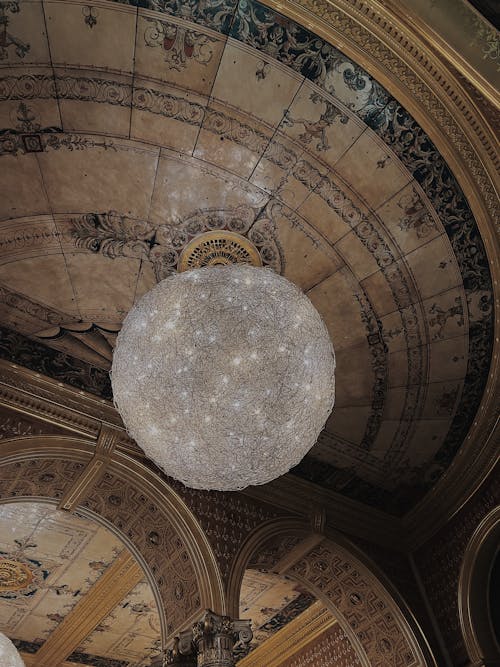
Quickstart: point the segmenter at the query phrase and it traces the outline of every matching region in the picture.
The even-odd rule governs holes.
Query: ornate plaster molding
[[[96,439],[99,432],[101,423],[107,423],[125,432],[120,418],[110,401],[98,398],[82,390],[76,390],[67,385],[15,364],[0,359],[0,403],[20,412],[67,429],[84,437]]]
[[[302,583],[324,604],[338,621],[349,639],[361,662],[366,667],[381,667],[388,664],[424,666],[436,664],[422,630],[398,593],[367,556],[342,535],[326,528],[325,538],[305,553],[300,560],[286,569],[286,574]],[[259,527],[249,535],[234,562],[228,586],[228,607],[230,611],[238,608],[239,593],[244,572],[253,556],[272,539],[281,536],[296,536],[302,540],[312,532],[307,522],[293,517],[269,521]]]
[[[244,490],[243,494],[256,499],[276,506],[301,516],[310,516],[316,507],[322,507],[326,509],[328,524],[337,530],[369,540],[373,541],[383,546],[390,542],[397,550],[406,551],[406,540],[401,520],[397,518],[309,482],[291,474],[288,474],[267,484],[265,488],[255,487]]]
[[[386,0],[386,3],[406,27],[411,24],[433,49],[449,62],[495,106],[500,108],[500,95],[492,73],[499,59],[498,46],[500,39],[498,32],[479,12],[473,5],[465,0],[453,1],[447,5],[441,2],[441,11],[435,12],[432,0],[420,0],[419,2]],[[454,12],[447,11],[452,8]]]
[[[100,522],[115,533],[136,554],[146,570],[160,608],[166,610],[166,614],[160,614],[163,640],[197,620],[202,609],[209,606],[225,612],[226,605],[221,574],[210,544],[197,519],[177,493],[164,481],[140,462],[115,447],[103,476],[90,490],[79,511]],[[95,443],[85,439],[61,435],[44,435],[5,440],[2,444],[1,465],[5,501],[34,497],[55,499],[62,498],[73,483],[77,483],[82,471],[94,453]],[[171,584],[176,571],[184,571],[186,581],[179,590]],[[167,551],[162,547],[165,542],[172,547]]]
[[[68,488],[65,494],[58,504],[58,508],[72,512],[78,505],[82,504],[84,499],[95,485],[102,477],[107,467],[111,461],[114,449],[119,439],[120,432],[102,423],[96,443],[95,453],[82,474],[74,484]]]
[[[470,433],[455,460],[435,488],[431,489],[418,506],[403,518],[402,525],[407,537],[407,548],[412,552],[429,540],[437,532],[470,500],[481,484],[493,470],[498,460],[498,449],[500,441],[500,420],[493,405],[484,420],[484,433],[481,438],[473,440]],[[487,427],[491,423],[491,430]]]

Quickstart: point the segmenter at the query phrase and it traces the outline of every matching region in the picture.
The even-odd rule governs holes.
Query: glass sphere
[[[265,483],[281,475],[297,464],[314,444],[333,406],[335,359],[330,337],[320,316],[308,298],[292,283],[270,270],[242,264],[198,269],[173,275],[158,284],[135,305],[126,318],[117,340],[112,367],[112,384],[115,403],[130,434],[147,455],[169,475],[191,487],[203,489],[234,490]]]
[[[18,651],[10,639],[0,632],[0,663],[1,667],[26,667]]]

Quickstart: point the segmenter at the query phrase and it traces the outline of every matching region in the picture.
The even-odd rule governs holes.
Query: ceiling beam
[[[320,636],[338,622],[335,618],[324,606],[322,602],[318,601],[257,647],[248,655],[237,663],[238,667],[278,667]]]
[[[81,643],[109,614],[144,577],[143,571],[128,551],[124,550],[106,570],[97,581],[51,634],[35,655],[35,662],[37,667],[59,667],[74,651]]]

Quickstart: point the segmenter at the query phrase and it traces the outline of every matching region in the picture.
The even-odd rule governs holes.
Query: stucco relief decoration
[[[247,205],[226,209],[201,209],[179,221],[173,221],[163,224],[155,224],[142,220],[135,220],[114,211],[86,214],[73,220],[71,234],[77,246],[112,259],[118,257],[145,257],[152,263],[157,281],[163,280],[177,270],[182,251],[193,238],[205,232],[217,230],[227,230],[247,237],[258,249],[263,265],[271,267],[279,274],[282,269],[282,255],[274,223],[269,219],[262,217],[255,219],[256,211]]]
[[[84,21],[87,26],[91,29],[97,24],[97,19],[99,15],[99,10],[91,5],[87,5],[82,8],[82,13],[84,17]]]
[[[140,491],[116,475],[107,472],[84,504],[88,508],[107,519],[130,538],[140,551],[148,563],[155,577],[162,595],[167,622],[167,633],[172,633],[199,609],[201,603],[196,574],[184,541],[174,529],[166,514]]]
[[[399,667],[408,667],[419,664],[419,660],[402,631],[393,611],[391,601],[379,592],[367,572],[362,572],[359,565],[327,545],[320,545],[291,569],[303,582],[307,582],[334,604],[356,635],[374,667],[385,667],[389,664]]]
[[[213,55],[213,51],[210,44],[216,42],[217,40],[197,31],[175,24],[153,19],[147,19],[150,24],[144,32],[144,39],[147,46],[163,48],[164,54],[164,60],[168,67],[180,71],[186,67],[188,61],[192,59],[202,65],[209,63]]]

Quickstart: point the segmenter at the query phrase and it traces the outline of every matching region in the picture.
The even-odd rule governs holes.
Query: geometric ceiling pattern
[[[5,327],[0,346],[2,355],[109,398],[108,371],[117,331],[134,302],[154,284],[177,269],[180,252],[193,237],[207,230],[227,229],[251,239],[265,264],[303,288],[323,317],[337,352],[337,404],[318,442],[292,474],[394,514],[404,514],[432,487],[454,458],[478,409],[489,370],[493,336],[492,286],[485,250],[467,201],[442,156],[413,118],[378,82],[336,48],[268,7],[252,1],[216,0],[210,3],[148,0],[135,3],[47,1],[1,5],[9,34],[0,59],[0,318]]]
[[[2,577],[0,591],[0,627],[24,653],[35,653],[47,640],[53,631],[88,593],[106,570],[124,549],[123,544],[110,531],[87,519],[55,509],[51,504],[23,502],[0,505],[0,569],[4,572],[10,563],[11,578]],[[138,584],[96,628],[68,659],[72,662],[91,665],[101,662],[104,667],[135,665],[140,666],[149,664],[151,657],[159,652],[160,624],[157,608],[150,585],[144,580]],[[23,570],[28,575],[26,580],[19,580]]]
[[[52,504],[33,502],[16,502],[0,505],[0,630],[8,635],[28,660],[49,640],[54,630],[77,609],[77,605],[92,594],[101,577],[127,549],[118,538],[105,528],[87,518],[56,509]],[[64,664],[100,667],[146,667],[161,650],[161,631],[158,610],[150,584],[143,577],[118,603],[72,651]],[[288,577],[249,569],[243,578],[240,600],[240,616],[252,619],[254,634],[250,650],[260,645],[311,606],[316,598]]]

